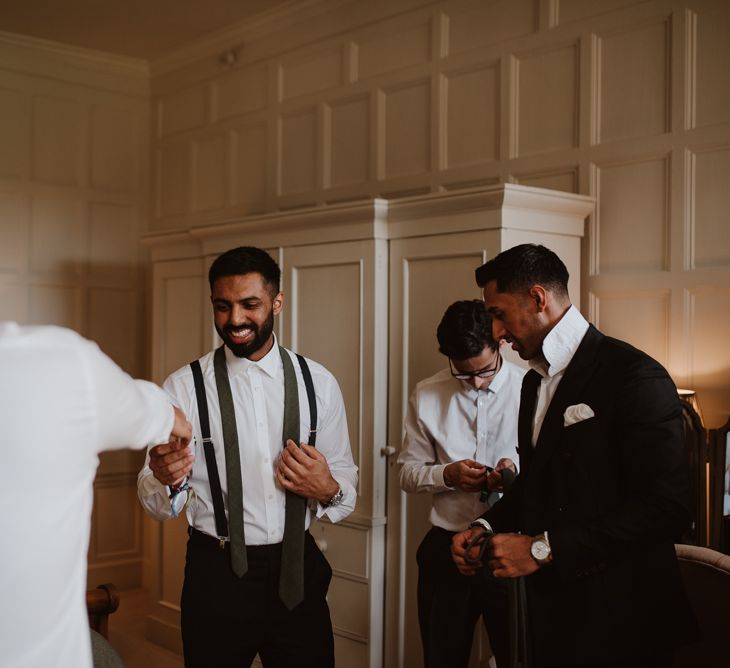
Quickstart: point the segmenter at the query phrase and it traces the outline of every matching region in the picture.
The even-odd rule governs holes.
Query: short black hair
[[[482,288],[494,279],[498,292],[520,293],[528,291],[530,287],[537,284],[550,289],[561,296],[568,296],[568,285],[569,273],[565,265],[553,251],[541,245],[533,244],[522,244],[504,251],[475,270],[476,282]]]
[[[479,300],[463,300],[451,304],[445,312],[437,329],[437,337],[439,344],[439,351],[451,359],[459,361],[480,355],[487,345],[493,351],[498,351],[498,345],[492,336],[492,320],[490,315],[486,310],[483,302]]]
[[[257,247],[243,246],[226,251],[216,258],[210,267],[208,276],[211,291],[217,279],[225,276],[242,275],[253,273],[259,273],[263,278],[264,282],[274,296],[280,291],[280,281],[281,271],[274,259],[265,251]]]

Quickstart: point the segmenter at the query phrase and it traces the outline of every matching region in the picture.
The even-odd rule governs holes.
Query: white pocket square
[[[586,404],[580,404],[572,405],[567,408],[564,413],[564,427],[566,427],[591,418],[595,415],[594,411]]]

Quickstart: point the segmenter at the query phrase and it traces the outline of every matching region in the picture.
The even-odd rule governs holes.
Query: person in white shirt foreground
[[[0,665],[4,668],[87,668],[92,665],[90,636],[85,603],[87,557],[94,484],[99,452],[127,447],[140,448],[174,436],[186,442],[191,436],[190,426],[181,410],[174,408],[166,394],[152,383],[132,379],[99,350],[97,346],[68,330],[56,327],[23,327],[3,321],[0,325],[0,447],[3,463],[0,485]]]
[[[401,488],[408,493],[432,493],[433,503],[430,518],[432,526],[418,549],[418,613],[426,668],[458,668],[468,664],[476,620],[482,615],[499,666],[508,666],[507,593],[505,583],[496,581],[489,573],[475,580],[459,574],[451,558],[450,550],[452,535],[467,528],[470,522],[490,506],[483,491],[500,489],[502,468],[515,470],[519,397],[524,370],[504,360],[491,333],[491,319],[482,301],[457,301],[447,309],[437,329],[439,351],[449,359],[449,367],[418,383],[411,397],[406,418],[403,448],[399,456]],[[499,497],[494,493],[489,500],[496,501]]]
[[[261,248],[243,247],[227,251],[212,263],[209,273],[215,327],[225,345],[199,359],[199,383],[205,387],[211,439],[204,445],[195,384],[196,362],[177,370],[165,381],[165,388],[192,420],[197,447],[181,448],[175,443],[152,447],[138,479],[139,498],[149,514],[162,521],[174,515],[179,494],[187,495],[187,519],[190,525],[184,584],[181,600],[181,627],[186,666],[248,666],[258,652],[265,667],[298,665],[325,668],[334,665],[333,633],[326,597],[332,570],[306,528],[314,518],[325,516],[335,523],[353,512],[356,498],[357,469],[351,454],[343,400],[336,380],[324,367],[280,347],[273,332],[273,317],[282,311],[284,296],[279,289],[280,271],[275,261]],[[311,368],[316,414],[314,421],[303,371]],[[287,429],[285,403],[298,400],[299,413]],[[300,549],[299,561],[288,560],[289,549]],[[301,507],[301,516],[289,522],[289,511]],[[287,390],[287,367],[292,382]],[[316,435],[316,448],[308,445]]]

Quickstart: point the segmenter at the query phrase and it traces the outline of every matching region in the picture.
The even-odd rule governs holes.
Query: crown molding
[[[105,52],[77,47],[54,41],[19,34],[0,31],[0,69],[38,76],[49,77],[87,86],[98,87],[120,92],[146,96],[149,90],[150,72],[150,65],[144,60],[121,56]]]
[[[251,19],[221,30],[215,31],[183,48],[171,52],[151,61],[151,76],[160,76],[181,68],[203,59],[248,42],[261,39],[272,33],[285,28],[304,17],[312,17],[312,10],[319,9],[323,11],[333,4],[343,4],[343,0],[291,0],[259,14]]]

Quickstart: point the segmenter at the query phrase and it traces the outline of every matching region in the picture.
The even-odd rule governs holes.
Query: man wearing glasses
[[[467,666],[476,620],[482,615],[499,667],[508,665],[507,592],[503,584],[488,574],[476,581],[459,574],[451,558],[450,549],[452,536],[468,527],[473,518],[481,515],[499,496],[490,493],[501,489],[501,469],[515,470],[518,408],[524,370],[502,359],[498,345],[492,337],[491,319],[482,301],[458,301],[448,307],[437,329],[439,351],[449,359],[449,367],[418,383],[411,397],[406,418],[404,443],[399,459],[401,488],[408,493],[431,493],[434,499],[429,519],[432,525],[418,549],[418,614],[426,668]]]

